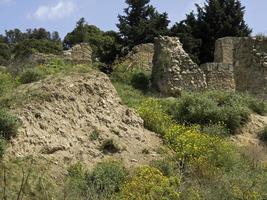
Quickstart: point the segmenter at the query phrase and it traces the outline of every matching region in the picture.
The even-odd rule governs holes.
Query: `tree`
[[[94,57],[99,59],[102,62],[109,64],[111,64],[116,58],[120,53],[122,47],[121,43],[120,38],[116,32],[112,31],[105,32],[101,30],[97,27],[96,26],[87,24],[84,18],[81,18],[76,24],[75,28],[72,32],[68,33],[64,39],[64,48],[69,48],[77,44],[82,43],[88,43],[92,48]]]
[[[190,33],[195,39],[200,39],[202,44],[200,48],[199,58],[201,63],[213,61],[214,55],[215,41],[219,38],[223,37],[230,36],[240,37],[249,36],[252,31],[244,21],[244,17],[245,7],[242,6],[239,0],[206,0],[206,3],[202,7],[196,3],[197,11],[196,15],[193,14],[187,15],[186,19],[183,22],[186,28],[190,29],[189,34],[190,37]],[[178,26],[180,30],[177,32],[176,30],[176,35],[182,28]],[[182,30],[181,33],[188,33]],[[194,23],[192,27],[192,19]]]
[[[159,14],[153,6],[149,5],[150,0],[126,0],[126,4],[128,4],[128,7],[124,9],[125,16],[120,15],[118,16],[119,20],[119,24],[116,25],[119,29],[121,37],[123,38],[124,44],[131,48],[136,45],[143,43],[153,42],[155,37],[162,35],[167,35],[168,31],[168,26],[169,22],[167,13]]]
[[[170,36],[180,37],[179,38],[180,40],[183,45],[183,47],[187,53],[188,53],[193,61],[199,64],[200,62],[199,58],[200,54],[201,42],[203,40],[196,38],[194,38],[193,34],[197,32],[197,21],[193,12],[192,12],[186,16],[186,20],[184,20],[180,22],[175,24],[170,30]]]

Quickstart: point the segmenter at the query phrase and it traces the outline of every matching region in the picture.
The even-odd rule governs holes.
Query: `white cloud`
[[[76,6],[73,2],[69,1],[62,1],[62,0],[57,3],[58,4],[52,5],[40,5],[35,12],[31,15],[30,14],[31,19],[32,17],[41,20],[46,20],[61,19],[70,15],[75,11],[76,7]]]

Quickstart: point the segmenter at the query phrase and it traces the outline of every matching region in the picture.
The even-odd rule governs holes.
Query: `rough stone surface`
[[[133,165],[146,164],[158,155],[156,151],[162,142],[154,133],[144,129],[143,120],[137,115],[135,111],[122,105],[115,89],[106,75],[98,72],[93,72],[90,74],[80,75],[80,74],[61,77],[48,78],[40,82],[30,84],[20,87],[18,92],[29,91],[38,91],[49,97],[41,100],[35,100],[28,103],[21,108],[16,108],[12,111],[18,116],[22,123],[16,138],[12,139],[11,144],[7,151],[6,155],[13,157],[15,156],[20,157],[31,156],[57,163],[57,166],[65,166],[80,161],[89,168],[98,162],[108,158],[115,158],[123,161],[129,168]],[[106,154],[101,150],[101,146],[106,139],[113,139],[119,147],[119,152]],[[150,154],[141,154],[144,149],[148,150]],[[131,161],[136,159],[136,163]]]
[[[29,67],[27,66],[32,66],[36,65],[45,64],[49,62],[54,59],[60,59],[64,60],[64,62],[72,64],[88,64],[92,63],[92,51],[91,47],[87,44],[86,43],[82,43],[74,46],[70,49],[66,51],[63,52],[63,55],[46,54],[42,53],[35,53],[21,59],[14,59],[8,67],[9,70],[13,72],[17,73],[23,70],[24,66]]]
[[[198,91],[206,88],[206,80],[204,72],[193,62],[187,53],[183,50],[182,45],[179,40],[179,38],[171,37],[160,37],[155,39],[155,52],[153,60],[152,79],[152,83],[162,94],[176,96],[180,94],[182,90]]]
[[[210,89],[214,90],[218,90],[235,91],[235,83],[233,66],[232,64],[222,63],[207,63],[200,66],[201,68],[204,72],[206,76],[207,88]]]
[[[64,57],[63,55],[65,61],[77,64],[87,63],[91,63],[92,61],[92,50],[90,46],[86,43],[82,43],[74,46],[70,49],[66,51],[63,52]]]
[[[236,90],[243,92],[248,92],[262,98],[267,99],[267,39],[261,38],[242,38],[229,37],[220,39],[216,42],[215,58],[215,62],[229,63],[233,64],[234,68],[235,79],[236,85]]]
[[[132,50],[124,59],[122,63],[128,65],[128,68],[131,69],[135,68],[134,69],[138,68],[146,71],[151,72],[153,63],[152,64],[154,52],[154,44],[150,43],[146,43],[148,44],[142,44],[135,46]]]

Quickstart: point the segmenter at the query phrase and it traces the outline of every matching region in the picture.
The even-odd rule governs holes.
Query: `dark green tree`
[[[180,22],[175,24],[170,30],[170,36],[180,37],[179,38],[183,45],[183,47],[185,50],[190,56],[193,61],[199,64],[200,62],[199,58],[200,54],[200,50],[202,41],[201,39],[195,38],[193,34],[197,32],[198,30],[197,21],[193,12],[192,12],[186,16],[186,20],[184,20]]]
[[[192,13],[186,17],[186,18],[183,22],[187,31],[181,30],[181,26],[178,25],[179,28],[176,30],[176,34],[180,33],[185,33],[189,32],[188,36],[190,37],[193,36],[193,38],[201,40],[201,45],[199,55],[199,59],[201,63],[213,61],[214,55],[215,41],[219,38],[229,36],[241,37],[245,36],[249,36],[252,31],[245,22],[244,19],[245,7],[242,6],[240,0],[207,0],[202,7],[196,3],[197,11],[196,16]]]
[[[119,24],[116,25],[119,29],[120,33],[125,45],[131,48],[136,45],[143,43],[153,42],[155,37],[162,35],[167,35],[168,31],[168,26],[169,22],[167,13],[159,14],[153,6],[149,5],[150,0],[126,0],[126,4],[128,4],[128,7],[124,9],[125,16],[121,15],[118,16],[119,20]]]
[[[92,47],[93,51],[94,57],[99,59],[100,61],[108,64],[112,63],[115,59],[120,53],[122,47],[119,35],[115,32],[114,31],[110,31],[106,32],[102,31],[97,27],[96,26],[87,24],[84,18],[81,18],[76,24],[76,26],[74,30],[66,35],[63,42],[65,48],[69,48],[75,45],[75,44],[84,43],[82,42],[87,43]]]

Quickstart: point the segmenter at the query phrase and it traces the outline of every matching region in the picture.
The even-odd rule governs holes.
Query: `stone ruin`
[[[41,53],[35,53],[21,59],[14,59],[7,68],[8,70],[17,73],[24,69],[24,65],[31,66],[43,64],[49,63],[51,60],[58,59],[62,59],[65,63],[76,64],[88,64],[92,63],[92,52],[93,52],[90,46],[86,43],[82,43],[74,46],[70,49],[65,51],[64,50],[62,55],[47,54]]]
[[[90,46],[86,43],[81,43],[74,46],[70,49],[66,51],[63,52],[63,59],[68,63],[78,64],[82,64],[91,63],[92,61],[92,54],[93,52]]]
[[[153,61],[152,78],[152,83],[162,94],[166,95],[175,96],[179,95],[181,91],[199,91],[206,89],[232,91],[248,92],[261,98],[267,99],[267,38],[245,38],[229,37],[218,39],[215,45],[215,59],[213,63],[207,63],[200,66],[197,66],[184,51],[178,38],[166,37],[160,37],[155,40],[155,52]]]
[[[154,46],[154,44],[152,43],[148,43],[144,44],[141,44],[136,46],[128,53],[124,59],[123,59],[121,64],[126,65],[127,65],[127,69],[131,70],[136,68],[149,72],[151,72],[153,64]]]
[[[175,96],[180,95],[181,91],[186,90],[197,91],[205,89],[207,86],[206,82],[206,78],[203,70],[198,67],[198,65],[193,62],[187,53],[183,50],[182,45],[179,40],[179,38],[171,37],[160,37],[155,39],[155,45],[154,43],[155,52],[153,60],[152,77],[152,85],[158,89],[163,95],[168,95]]]
[[[261,98],[267,99],[267,38],[253,38],[245,37],[241,38],[231,37],[227,37],[217,40],[215,47],[215,62],[224,63],[233,65],[234,73],[234,77],[236,86],[236,90],[242,92],[248,92]]]

